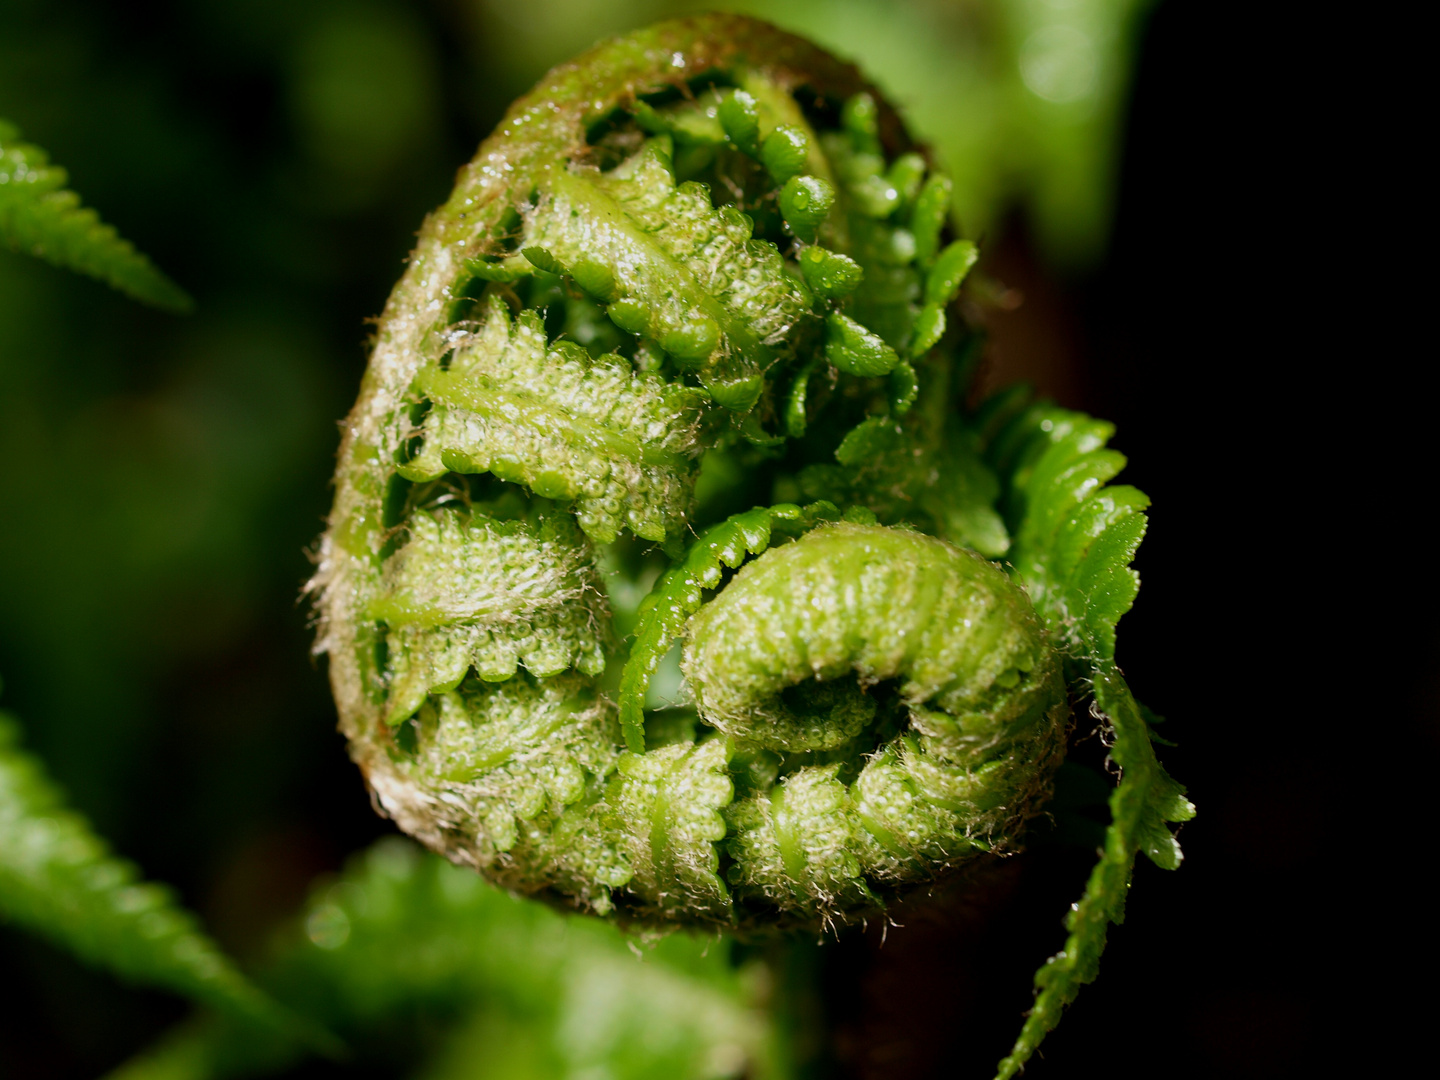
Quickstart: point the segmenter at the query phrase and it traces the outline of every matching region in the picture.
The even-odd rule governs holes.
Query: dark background
[[[89,282],[0,251],[0,658],[5,706],[24,719],[28,739],[98,828],[152,877],[172,883],[229,950],[252,959],[320,875],[387,830],[346,758],[298,592],[326,508],[336,430],[364,370],[366,319],[379,312],[417,227],[508,102],[536,77],[501,63],[505,27],[460,3],[375,4],[364,9],[373,32],[296,47],[305,19],[344,4],[0,2],[0,112],[70,169],[75,188],[197,298],[198,315],[183,321],[142,309]],[[1186,865],[1172,875],[1141,861],[1125,925],[1113,930],[1099,982],[1085,991],[1027,1075],[1299,1076],[1325,1061],[1351,1025],[1345,939],[1366,921],[1364,895],[1404,894],[1378,840],[1397,830],[1435,744],[1437,630],[1422,618],[1434,589],[1404,507],[1419,501],[1405,479],[1414,379],[1361,283],[1342,284],[1336,250],[1303,237],[1346,231],[1305,156],[1347,116],[1314,83],[1290,77],[1295,40],[1247,9],[1165,0],[1144,24],[1122,136],[1114,227],[1098,259],[1055,260],[1020,199],[988,230],[987,269],[1026,300],[995,323],[990,379],[1030,378],[1063,403],[1115,420],[1128,480],[1153,496],[1152,529],[1137,561],[1145,586],[1120,635],[1120,659],[1140,698],[1168,718],[1163,759],[1201,809],[1181,833]],[[1014,1035],[1032,968],[1062,942],[1058,918],[1083,883],[1085,861],[1044,849],[1011,862],[983,895],[912,915],[821,950],[836,1076],[982,1075]],[[90,1077],[119,1063],[187,1012],[180,1001],[122,986],[11,928],[0,927],[0,1075],[48,1080]],[[416,67],[397,100],[375,100],[371,128],[330,143],[294,103],[297,81],[324,97],[325,48]],[[646,21],[626,8],[611,30]],[[1365,470],[1367,448],[1387,466]]]

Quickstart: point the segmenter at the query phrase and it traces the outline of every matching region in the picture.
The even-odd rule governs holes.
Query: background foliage
[[[339,873],[347,855],[385,833],[344,753],[297,593],[327,502],[335,433],[364,368],[364,319],[379,311],[418,224],[507,104],[549,64],[608,34],[677,10],[667,3],[197,0],[126,4],[0,0],[0,112],[69,169],[71,185],[196,299],[197,314],[177,320],[33,260],[0,255],[0,666],[7,706],[25,720],[25,739],[104,835],[152,877],[171,882],[229,950],[253,962],[290,922],[318,876]],[[1290,735],[1296,707],[1269,672],[1298,659],[1282,628],[1307,621],[1298,590],[1254,590],[1247,552],[1285,544],[1274,508],[1287,507],[1285,459],[1264,457],[1262,393],[1294,370],[1286,354],[1261,349],[1216,238],[1270,235],[1238,218],[1229,185],[1258,182],[1259,159],[1238,139],[1234,41],[1248,24],[1223,8],[1167,1],[1145,22],[1138,3],[1067,0],[791,3],[767,4],[765,14],[863,62],[906,105],[955,173],[966,231],[986,235],[989,272],[1024,294],[1024,306],[994,326],[993,382],[1025,375],[1069,405],[1115,420],[1132,481],[1155,498],[1154,527],[1138,563],[1146,582],[1119,656],[1140,697],[1173,716],[1182,746],[1166,755],[1217,822],[1184,835],[1189,868],[1175,880],[1148,869],[1103,969],[1031,1070],[1056,1074],[1102,1058],[1116,1075],[1148,1075],[1159,1058],[1173,1075],[1284,1075],[1318,1045],[1325,1015],[1301,902],[1323,883],[1319,837],[1333,827],[1328,757]],[[1037,851],[978,899],[894,927],[820,950],[837,1069],[856,1075],[933,1075],[939,1061],[988,1063],[1015,1026],[1035,963],[1056,947],[1085,864]],[[179,1000],[129,988],[10,928],[0,926],[0,1072],[19,1077],[88,1077],[118,1064],[187,1012]],[[1141,42],[1133,106],[1125,103],[1132,51]],[[1219,302],[1237,308],[1224,335],[1213,331]],[[1250,593],[1243,618],[1218,598]],[[1410,656],[1383,634],[1373,648]]]

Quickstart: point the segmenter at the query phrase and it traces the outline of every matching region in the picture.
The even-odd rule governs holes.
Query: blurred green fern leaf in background
[[[777,1026],[764,1010],[767,989],[760,966],[733,966],[730,940],[675,934],[645,948],[611,925],[507,895],[476,875],[397,838],[387,838],[353,860],[344,876],[317,889],[302,920],[279,943],[259,978],[274,995],[340,1035],[362,1061],[397,1059],[428,1080],[467,1080],[501,1076],[517,1080],[603,1076],[619,1080],[708,1080],[739,1076],[770,1080],[792,1075]],[[308,1048],[279,1032],[262,1033],[235,1016],[213,1016],[181,1025],[155,1046],[112,1073],[108,1080],[191,1080],[271,1074],[299,1063]]]
[[[101,219],[93,209],[81,205],[79,196],[67,188],[67,171],[50,163],[45,150],[21,140],[18,128],[0,118],[0,240],[15,251],[33,255],[55,265],[96,278],[139,301],[175,313],[186,313],[194,306],[190,297],[152,264],[150,260]]]
[[[289,1029],[288,1015],[245,979],[163,887],[141,881],[135,866],[114,856],[81,816],[68,809],[40,762],[20,749],[18,725],[0,712],[0,920],[13,921],[125,979],[167,989],[266,1028]]]

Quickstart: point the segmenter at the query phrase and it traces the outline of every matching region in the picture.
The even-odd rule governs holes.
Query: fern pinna
[[[1009,853],[1044,804],[1065,746],[1071,699],[1094,691],[1123,770],[1104,857],[1072,919],[1072,941],[1040,974],[1038,1003],[1005,1070],[1017,1069],[1094,966],[1139,849],[1173,867],[1179,855],[1165,821],[1189,816],[1191,807],[1155,762],[1145,724],[1114,663],[1114,625],[1133,600],[1144,496],[1106,484],[1124,460],[1104,447],[1108,425],[1005,395],[972,414],[960,408],[977,342],[954,304],[977,249],[949,232],[949,182],[858,72],[805,42],[750,19],[710,16],[660,24],[560,65],[510,111],[427,225],[380,322],[362,394],[345,427],[333,509],[314,584],[343,730],[381,805],[408,833],[505,886],[635,922],[700,924],[739,929],[855,922],[986,852]]]
[[[179,314],[191,310],[192,300],[135,247],[99,218],[93,209],[82,206],[78,195],[67,189],[67,170],[52,164],[44,150],[21,139],[18,128],[0,118],[0,238],[8,247],[101,280],[138,301]]]

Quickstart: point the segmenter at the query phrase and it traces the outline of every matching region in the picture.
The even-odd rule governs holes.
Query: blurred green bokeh
[[[72,186],[197,299],[197,313],[182,319],[146,310],[96,285],[0,248],[0,664],[8,706],[26,719],[28,740],[103,832],[154,876],[173,881],[231,948],[252,953],[301,898],[310,879],[383,830],[342,750],[321,668],[310,661],[306,606],[297,599],[327,504],[336,432],[364,370],[365,319],[379,312],[420,222],[505,108],[547,68],[604,37],[665,16],[719,6],[759,14],[858,61],[905,111],[955,177],[957,216],[967,236],[992,235],[1018,211],[1055,267],[1084,270],[1103,254],[1111,214],[1122,109],[1144,0],[775,0],[764,4],[463,0],[191,0],[122,6],[78,0],[0,0],[0,113],[70,170]],[[106,1006],[122,1019],[115,1035],[80,1038],[52,1075],[85,1074],[136,1048],[158,1012],[133,1013],[118,989]],[[76,1018],[45,1014],[61,1038]],[[61,980],[38,965],[15,978]]]

